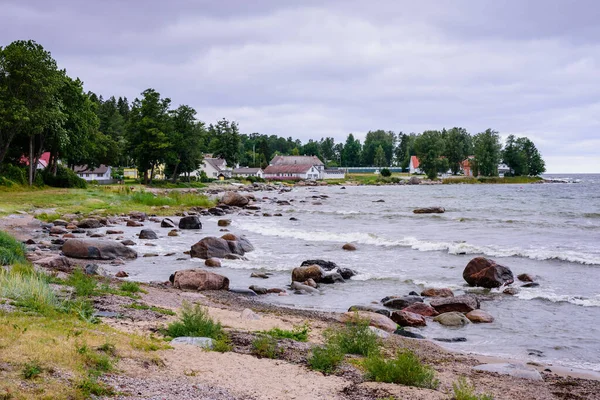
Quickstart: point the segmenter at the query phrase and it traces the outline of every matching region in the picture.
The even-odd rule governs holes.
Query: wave
[[[491,257],[520,257],[538,260],[556,260],[588,265],[600,265],[600,255],[558,250],[536,249],[506,248],[494,245],[476,245],[465,242],[450,242],[421,240],[414,237],[405,237],[401,239],[394,240],[378,236],[372,233],[354,232],[337,233],[317,230],[313,231],[307,231],[289,228],[283,229],[279,227],[245,222],[239,222],[240,228],[266,236],[298,239],[313,242],[351,242],[368,245],[388,247],[406,247],[421,251],[445,251],[453,255],[482,254]]]
[[[553,292],[533,288],[529,290],[521,290],[516,296],[521,299],[526,300],[542,300],[557,303],[568,303],[580,306],[589,307],[600,307],[600,295],[590,298],[580,296],[566,295],[558,295]]]

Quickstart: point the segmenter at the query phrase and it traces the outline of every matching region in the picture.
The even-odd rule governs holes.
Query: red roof
[[[295,165],[271,165],[266,167],[264,171],[265,174],[272,174],[293,173],[305,173],[314,166],[310,164],[297,164]]]
[[[40,157],[39,162],[39,166],[40,164],[44,168],[48,166],[50,158],[50,152],[44,152]],[[20,163],[24,165],[29,165],[29,160],[28,156],[24,155],[23,154],[20,160]]]
[[[412,157],[411,155],[411,162],[414,169],[419,168],[419,158],[418,160],[417,156],[413,155]]]

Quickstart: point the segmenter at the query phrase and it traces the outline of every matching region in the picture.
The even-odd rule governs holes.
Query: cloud
[[[141,10],[140,3],[108,1],[89,4],[64,0],[54,7],[35,2],[10,3],[0,11],[7,24],[0,28],[0,34],[7,42],[27,35],[43,44],[71,74],[82,77],[88,89],[101,94],[134,97],[148,87],[154,87],[175,104],[189,104],[197,109],[199,118],[208,122],[224,117],[239,121],[242,133],[258,132],[299,138],[304,141],[331,135],[340,142],[352,131],[361,139],[370,128],[414,132],[462,125],[474,134],[490,127],[504,134],[529,135],[546,158],[549,172],[565,172],[565,159],[575,159],[583,172],[599,171],[600,147],[595,145],[600,127],[600,88],[595,83],[600,75],[600,30],[593,16],[600,8],[595,2],[584,0],[572,3],[561,1],[498,2],[488,1],[417,2],[380,1],[375,6],[362,1],[297,2],[261,1],[233,1],[221,2],[203,1],[145,2]]]

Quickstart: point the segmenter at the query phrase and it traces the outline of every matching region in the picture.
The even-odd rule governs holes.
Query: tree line
[[[351,133],[343,143],[337,143],[331,136],[303,143],[298,139],[258,133],[241,134],[237,123],[224,119],[208,125],[196,118],[196,111],[189,105],[173,106],[171,100],[150,87],[130,103],[126,97],[104,97],[84,90],[82,80],[70,78],[64,69],[59,69],[51,54],[35,41],[14,41],[0,50],[0,166],[20,163],[24,157],[29,161],[28,180],[31,185],[36,179],[36,166],[43,152],[50,152],[48,172],[55,175],[60,167],[58,160],[65,166],[87,165],[91,168],[104,164],[116,167],[137,167],[146,183],[152,180],[159,166],[164,166],[164,173],[174,181],[198,169],[206,152],[224,158],[230,166],[239,165],[265,168],[273,155],[316,155],[330,167],[397,166],[407,170],[412,155],[419,157],[422,170],[431,177],[449,170],[454,174],[459,173],[463,161],[469,157],[474,173],[481,175],[497,175],[499,162],[507,163],[513,175],[537,175],[545,171],[544,161],[533,143],[528,139],[509,136],[503,149],[498,132],[489,129],[473,136],[463,128],[429,130],[419,134],[378,130],[368,131],[363,144]]]

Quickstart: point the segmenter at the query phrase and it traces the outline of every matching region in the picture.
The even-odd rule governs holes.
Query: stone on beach
[[[74,258],[89,259],[112,260],[117,258],[132,259],[137,258],[137,252],[121,243],[120,242],[104,240],[92,240],[68,239],[62,247],[62,251],[65,256]]]
[[[415,303],[419,302],[423,302],[422,298],[418,296],[403,296],[401,297],[393,297],[388,299],[383,302],[383,305],[386,307],[400,310],[405,308]]]
[[[201,229],[202,227],[199,217],[194,215],[195,216],[185,216],[181,218],[178,225],[179,229],[194,230]]]
[[[423,316],[430,317],[436,316],[439,314],[433,307],[428,304],[423,303],[419,302],[416,302],[405,308],[401,311],[405,311],[418,314]]]
[[[323,269],[318,265],[312,265],[308,266],[295,267],[292,271],[292,282],[304,282],[308,280],[308,279],[312,279],[316,282],[320,282],[324,274]]]
[[[139,235],[139,239],[143,239],[152,240],[158,239],[158,237],[156,233],[153,230],[149,229],[142,229]]]
[[[175,288],[200,291],[207,290],[229,290],[229,280],[227,277],[200,269],[190,269],[177,271],[173,275],[173,279],[172,283]]]
[[[356,322],[357,318],[363,320],[369,321],[369,325],[383,330],[387,332],[394,332],[397,328],[397,324],[389,318],[383,315],[382,314],[364,311],[356,311],[354,312],[349,312],[345,313],[340,316],[340,321],[343,323],[352,323]]]
[[[463,314],[459,312],[447,312],[437,316],[433,318],[434,321],[446,326],[458,327],[466,325],[470,323],[469,319]]]
[[[131,227],[139,227],[143,226],[143,223],[140,222],[135,220],[128,220],[126,224],[126,226]]]
[[[482,310],[478,309],[474,310],[467,313],[466,316],[471,322],[478,323],[491,323],[494,321],[494,317],[488,313]]]
[[[101,227],[102,226],[99,220],[92,218],[88,218],[80,221],[77,225],[78,228],[87,229],[96,229]]]
[[[230,191],[226,191],[221,198],[221,203],[230,206],[244,207],[249,204],[249,199],[246,197],[236,192]]]
[[[450,312],[454,312],[467,313],[474,310],[479,308],[480,304],[478,299],[474,296],[470,295],[461,295],[461,296],[441,298],[435,298],[430,301],[430,305],[440,314]]]
[[[508,268],[498,264],[493,260],[482,257],[474,258],[468,263],[463,272],[463,277],[468,284],[472,286],[478,286],[486,288],[496,288],[506,284],[514,283],[513,272]]]
[[[45,257],[41,258],[34,261],[33,264],[46,268],[60,271],[67,272],[71,271],[71,265],[68,258],[63,256],[57,255],[52,255]]]
[[[426,322],[424,317],[422,315],[402,310],[392,312],[390,318],[399,325],[404,327],[405,326],[413,327],[422,326],[426,326]]]
[[[455,296],[451,289],[445,288],[430,288],[426,289],[421,292],[421,296],[428,297],[451,297]]]

